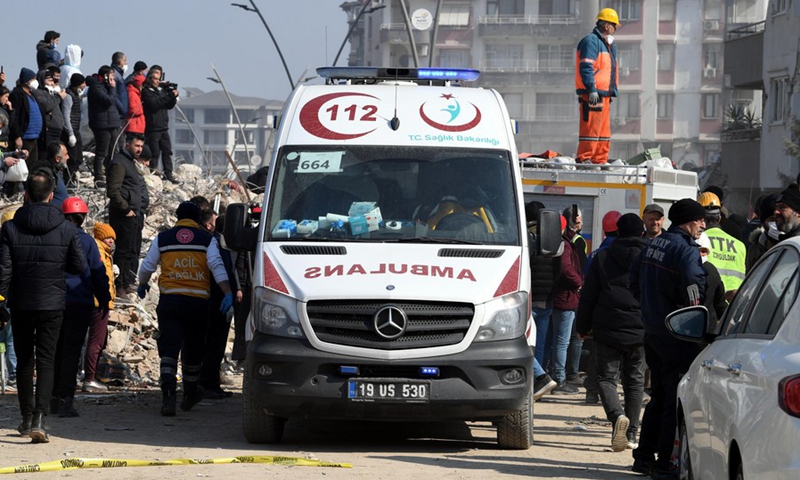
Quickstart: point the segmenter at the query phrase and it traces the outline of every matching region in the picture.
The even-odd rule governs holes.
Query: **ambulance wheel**
[[[525,450],[529,449],[533,443],[533,404],[532,395],[528,394],[523,408],[516,412],[505,416],[497,423],[497,439],[499,447],[504,449]]]
[[[246,369],[243,387],[243,429],[245,438],[249,443],[266,444],[279,443],[283,434],[286,419],[267,414],[264,408],[256,403],[254,398],[248,385],[248,369]]]

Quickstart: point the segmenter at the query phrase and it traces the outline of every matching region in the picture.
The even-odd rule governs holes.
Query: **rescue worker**
[[[180,354],[182,364],[183,386],[183,399],[179,407],[186,412],[203,399],[203,391],[199,384],[208,320],[208,305],[212,280],[216,282],[224,294],[220,307],[221,312],[226,313],[232,307],[233,299],[229,281],[216,239],[199,225],[201,210],[195,203],[185,201],[180,204],[176,211],[178,222],[174,227],[156,236],[139,270],[139,286],[136,293],[143,299],[149,289],[148,281],[159,264],[162,270],[159,279],[160,297],[156,312],[159,319],[160,333],[158,340],[158,350],[160,358],[160,378],[162,393],[161,416],[174,416],[176,412],[177,361]]]
[[[723,282],[727,298],[730,300],[744,280],[746,271],[746,248],[743,242],[723,230],[720,225],[721,217],[721,203],[716,194],[709,192],[699,194],[698,201],[706,210],[706,221],[707,227],[705,232],[710,242],[710,253],[707,260],[718,270]]]
[[[595,29],[580,41],[577,47],[576,56],[575,84],[579,105],[579,139],[576,163],[606,164],[608,160],[611,133],[610,118],[610,99],[618,95],[617,84],[618,78],[617,52],[616,45],[613,45],[613,34],[620,26],[618,14],[614,9],[606,8],[599,11]]]

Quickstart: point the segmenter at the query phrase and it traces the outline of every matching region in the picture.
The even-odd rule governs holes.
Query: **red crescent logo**
[[[334,99],[349,96],[357,96],[373,98],[379,100],[377,97],[362,93],[352,93],[342,92],[323,95],[315,98],[304,105],[301,110],[299,118],[301,126],[309,133],[319,138],[331,140],[348,140],[358,138],[374,131],[375,129],[360,133],[348,134],[336,132],[322,125],[319,118],[319,113],[322,106],[327,102]]]
[[[424,112],[425,102],[420,106],[419,111],[421,117],[425,123],[437,129],[448,132],[463,132],[472,129],[480,123],[482,115],[478,107],[470,102],[470,104],[475,108],[476,112],[475,118],[466,124],[454,126],[445,125],[436,122],[427,116]]]

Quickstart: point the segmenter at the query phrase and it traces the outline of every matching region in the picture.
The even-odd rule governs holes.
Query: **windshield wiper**
[[[413,237],[411,238],[403,238],[382,240],[385,243],[424,243],[447,244],[481,245],[481,242],[442,237]]]

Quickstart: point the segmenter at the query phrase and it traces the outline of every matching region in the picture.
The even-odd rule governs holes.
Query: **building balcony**
[[[729,30],[724,45],[724,72],[728,79],[730,87],[735,88],[763,90],[763,85],[761,76],[763,65],[763,49],[764,21]]]
[[[478,32],[479,36],[491,37],[500,36],[504,37],[515,36],[545,37],[564,36],[580,36],[580,19],[574,16],[554,15],[547,16],[523,15],[486,15],[478,17]]]
[[[761,128],[733,130],[721,132],[721,171],[727,178],[727,187],[749,189],[760,184],[760,158]]]

